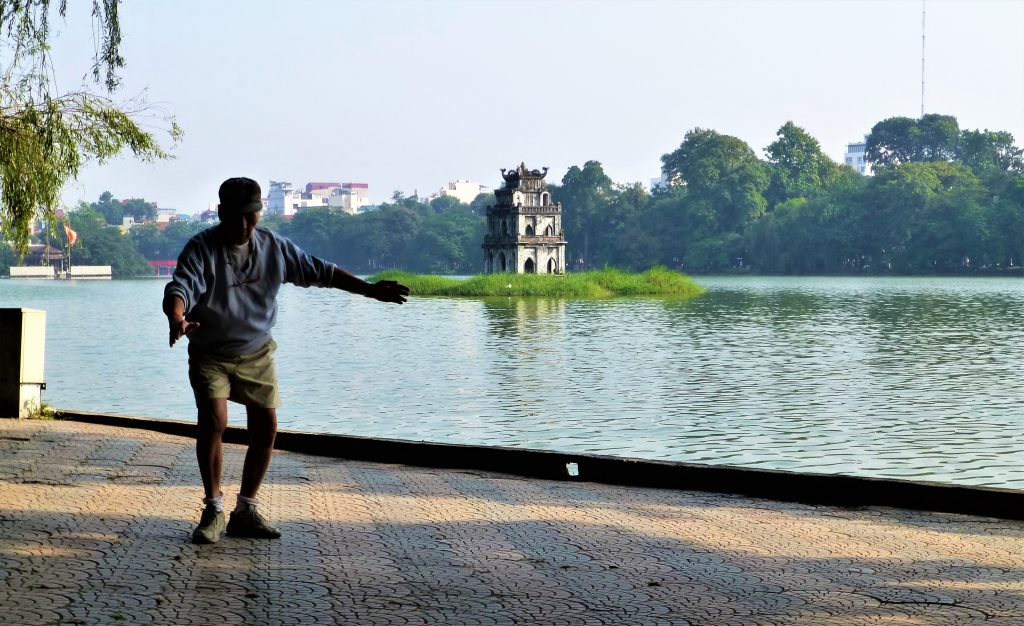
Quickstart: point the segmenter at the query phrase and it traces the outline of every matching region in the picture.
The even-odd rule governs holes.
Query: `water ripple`
[[[743,277],[702,280],[711,293],[699,299],[622,299],[589,301],[415,298],[403,307],[390,307],[326,290],[285,289],[277,328],[278,366],[284,401],[280,421],[285,428],[411,439],[528,447],[708,463],[1024,488],[1024,282],[1012,279],[801,279]],[[58,406],[189,420],[194,412],[185,372],[185,349],[167,350],[159,281],[89,283],[0,281],[0,306],[30,306],[48,310],[47,401]]]

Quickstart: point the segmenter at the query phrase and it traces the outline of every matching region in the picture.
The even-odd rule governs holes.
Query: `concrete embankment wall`
[[[917,481],[869,478],[662,461],[503,447],[436,443],[290,431],[279,431],[275,447],[280,450],[354,460],[439,468],[489,471],[542,479],[587,481],[630,486],[718,492],[783,501],[855,507],[873,505],[1024,520],[1024,492],[1008,489],[963,486]],[[88,412],[62,411],[62,419],[155,431],[194,438],[197,426],[191,422],[160,420]],[[245,429],[229,426],[225,434],[225,442],[244,444],[248,439]],[[575,476],[570,475],[569,464],[574,464]]]
[[[10,278],[54,279],[56,275],[55,269],[51,266],[11,266],[9,269]]]
[[[80,265],[70,267],[68,271],[67,277],[74,279],[108,279],[112,277],[112,267],[108,265],[98,266],[93,266]]]

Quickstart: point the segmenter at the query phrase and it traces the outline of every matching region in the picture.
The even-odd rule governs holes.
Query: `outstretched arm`
[[[384,302],[403,304],[410,294],[410,290],[405,286],[393,281],[379,281],[375,283],[370,283],[359,278],[339,267],[334,267],[330,283],[332,287],[358,294]]]
[[[184,302],[181,297],[171,294],[167,294],[164,298],[162,305],[164,313],[167,317],[169,325],[169,346],[172,347],[181,337],[190,333],[199,327],[199,323],[186,321],[184,313]]]

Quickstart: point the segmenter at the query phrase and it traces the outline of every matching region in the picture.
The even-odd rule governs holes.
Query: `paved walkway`
[[[153,433],[67,422],[0,420],[0,623],[22,626],[41,624],[637,624],[1024,624],[1024,523],[876,508],[850,510],[789,504],[712,494],[519,479],[506,476],[351,462],[287,453],[276,455],[263,496],[266,511],[286,534],[278,541],[231,539],[207,547],[187,542],[199,512],[201,495],[191,440]],[[243,448],[229,446],[225,466],[227,501],[236,495]]]

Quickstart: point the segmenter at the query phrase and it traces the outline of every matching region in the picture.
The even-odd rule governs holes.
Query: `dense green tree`
[[[147,260],[167,260],[176,259],[189,239],[209,226],[208,224],[180,221],[176,221],[162,227],[154,223],[137,225],[130,230],[130,238],[138,250]]]
[[[822,152],[819,142],[803,129],[790,121],[779,129],[776,140],[764,149],[768,158],[770,180],[765,196],[769,206],[773,207],[780,203],[793,198],[810,198],[828,187],[838,175],[840,166]]]
[[[706,225],[716,234],[741,232],[745,226],[764,212],[766,203],[763,193],[767,189],[768,179],[765,164],[758,160],[752,149],[742,140],[710,130],[697,128],[688,132],[678,149],[662,156],[662,170],[673,184],[686,184],[690,203],[703,218],[712,218],[713,222]]]
[[[90,207],[104,216],[107,224],[121,225],[123,222],[124,212],[124,208],[120,201],[113,197],[112,193],[108,191],[104,191],[100,196],[97,202],[91,203]]]
[[[132,116],[139,112],[127,110],[108,98],[118,85],[117,71],[125,64],[120,52],[121,36],[118,13],[119,0],[92,0],[94,29],[93,76],[95,87],[69,92],[58,92],[49,57],[51,46],[51,0],[0,0],[0,47],[6,48],[0,70],[0,231],[23,253],[27,248],[31,222],[39,212],[53,225],[60,192],[66,181],[75,177],[86,162],[93,160],[101,162],[125,150],[145,160],[167,157],[152,133],[142,129]],[[168,119],[171,138],[176,141],[181,132],[172,119]],[[61,0],[56,7],[60,16],[65,17],[67,0]]]
[[[5,275],[9,273],[9,268],[13,265],[17,265],[19,261],[19,255],[9,243],[0,239],[0,276]]]
[[[78,242],[71,249],[72,263],[78,265],[111,265],[114,276],[121,277],[149,274],[149,266],[129,236],[121,234],[120,229],[108,226],[103,215],[81,202],[78,209],[69,213],[67,218],[71,226],[78,234]],[[56,236],[63,241],[63,232],[57,231]]]
[[[341,222],[349,215],[325,207],[304,209],[296,214],[281,232],[301,245],[310,254],[326,258],[330,258],[336,250],[336,244],[342,227]]]
[[[461,205],[445,212],[427,216],[422,220],[416,235],[409,244],[410,253],[409,266],[426,272],[442,274],[473,274],[482,271],[482,261],[483,255],[480,247],[485,230],[485,223],[466,205]]]
[[[486,207],[494,205],[496,200],[493,192],[485,192],[477,195],[469,205],[475,215],[482,216],[486,215]]]
[[[866,158],[874,164],[881,166],[913,162],[952,161],[960,151],[960,132],[958,122],[954,116],[937,114],[927,114],[918,119],[903,117],[894,117],[883,120],[874,125],[866,143]]]
[[[850,188],[845,191],[822,194],[812,199],[794,198],[777,205],[774,211],[765,215],[745,234],[747,255],[744,263],[756,271],[765,273],[804,274],[857,271],[862,269],[866,261],[857,232],[859,214],[857,202],[852,194],[859,192]]]
[[[991,196],[988,210],[990,231],[992,237],[991,246],[991,258],[994,265],[1001,268],[1015,267],[1019,270],[1024,263],[1024,175],[1016,175],[1009,178],[1006,184],[1001,185],[998,194]]]
[[[886,267],[901,272],[924,272],[953,270],[970,265],[971,260],[985,258],[988,229],[983,208],[984,190],[971,169],[963,165],[941,162],[911,163],[881,170],[870,182],[865,210],[866,223],[865,236],[870,237],[875,251]]]
[[[466,208],[466,205],[455,197],[454,196],[442,195],[429,201],[430,208],[436,213],[443,213],[452,210]]]
[[[650,197],[643,214],[644,225],[657,244],[652,244],[653,262],[673,268],[679,269],[684,267],[686,248],[694,240],[694,232],[688,222],[688,201],[686,185],[658,186]],[[645,266],[641,264],[636,267]]]
[[[96,202],[89,205],[104,216],[108,224],[119,226],[123,224],[123,217],[132,216],[136,222],[150,221],[157,217],[157,211],[152,203],[140,198],[135,198],[124,200],[120,200],[114,197],[110,191],[104,191]]]
[[[876,166],[881,166],[909,162],[916,159],[918,153],[917,128],[916,119],[901,116],[886,119],[879,122],[874,125],[866,141],[865,155],[866,159]]]
[[[648,268],[652,263],[652,259],[663,256],[663,243],[661,234],[652,228],[649,217],[650,197],[643,185],[638,182],[631,185],[616,186],[608,202],[609,210],[601,223],[600,235],[597,239],[598,244],[607,249],[606,257],[609,263],[616,266],[634,269]]]
[[[572,166],[562,178],[560,186],[551,186],[553,201],[561,202],[563,211],[563,227],[567,241],[567,257],[570,261],[570,266],[590,268],[608,262],[607,258],[595,257],[591,243],[599,234],[598,216],[606,214],[609,200],[615,187],[614,182],[606,175],[600,162],[592,160],[585,162],[584,167]]]
[[[123,210],[125,215],[131,215],[136,222],[146,221],[156,219],[158,212],[153,203],[141,198],[133,198],[123,201]]]
[[[283,216],[274,214],[268,214],[264,213],[260,219],[259,226],[277,232],[283,232],[286,226],[287,222]]]
[[[1012,134],[1004,132],[969,130],[965,129],[962,134],[958,151],[958,160],[974,169],[976,173],[981,174],[991,172],[1014,173],[1024,173],[1024,151],[1015,146]]]

